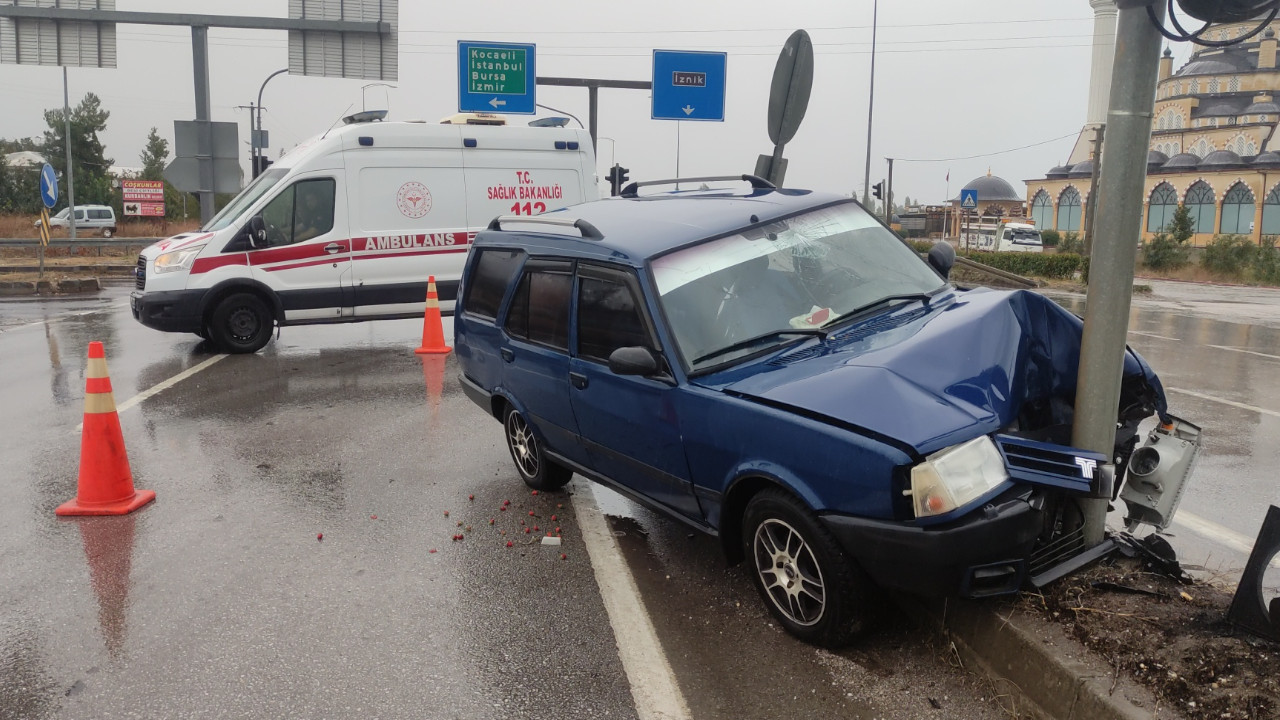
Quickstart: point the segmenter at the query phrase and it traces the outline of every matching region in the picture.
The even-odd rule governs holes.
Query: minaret
[[[1114,0],[1088,0],[1094,14],[1094,24],[1090,81],[1086,123],[1073,149],[1068,164],[1072,165],[1090,158],[1095,127],[1106,123],[1116,38],[1117,8]]]

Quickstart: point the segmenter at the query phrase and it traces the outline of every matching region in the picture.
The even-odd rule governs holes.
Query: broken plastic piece
[[[561,537],[544,536],[541,541],[543,545],[550,545],[557,546],[561,545]]]
[[[1230,622],[1259,636],[1280,642],[1280,597],[1272,598],[1268,607],[1263,591],[1263,578],[1269,564],[1280,552],[1280,507],[1272,505],[1268,510],[1227,615]]]

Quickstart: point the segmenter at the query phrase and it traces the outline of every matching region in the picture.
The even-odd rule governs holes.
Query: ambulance
[[[515,127],[454,117],[439,124],[382,121],[377,115],[359,114],[344,119],[344,124],[297,146],[258,177],[198,231],[179,234],[146,248],[138,258],[131,307],[135,320],[156,330],[197,334],[229,353],[254,353],[266,345],[276,326],[422,317],[429,275],[435,277],[443,312],[451,313],[459,280],[474,234],[498,215],[534,215],[598,198],[593,147],[585,130],[561,127]]]

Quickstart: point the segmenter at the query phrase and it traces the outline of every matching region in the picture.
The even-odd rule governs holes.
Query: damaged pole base
[[[1265,571],[1273,558],[1280,553],[1280,509],[1272,504],[1267,513],[1227,615],[1228,621],[1241,628],[1267,639],[1280,642],[1280,597],[1271,599],[1269,608],[1263,594],[1263,579]]]

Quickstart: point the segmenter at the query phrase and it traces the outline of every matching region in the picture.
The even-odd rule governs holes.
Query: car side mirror
[[[264,221],[260,215],[255,215],[249,219],[247,226],[247,234],[249,245],[254,248],[262,248],[267,246],[267,234]]]
[[[948,243],[944,241],[938,241],[929,251],[927,257],[928,264],[944,278],[948,278],[950,271],[954,265],[956,257],[955,249]]]
[[[660,368],[658,360],[652,350],[643,346],[630,346],[616,349],[610,355],[608,359],[608,365],[611,372],[617,375],[627,375],[650,376],[658,373]]]

